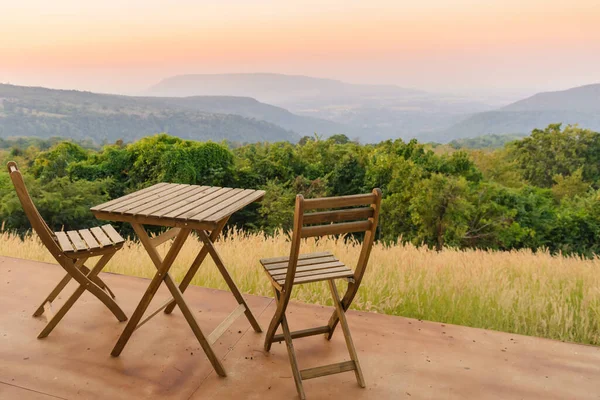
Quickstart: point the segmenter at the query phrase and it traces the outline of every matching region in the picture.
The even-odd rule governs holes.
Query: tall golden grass
[[[600,258],[584,259],[573,256],[554,256],[544,252],[534,253],[528,250],[505,252],[445,249],[440,252],[410,245],[385,246],[377,243],[373,249],[368,269],[354,305],[355,309],[389,314],[596,345],[600,345]],[[281,232],[272,237],[233,231],[217,243],[218,249],[239,287],[245,293],[271,296],[270,285],[258,262],[259,258],[286,255],[289,250],[288,237]],[[107,266],[106,271],[151,278],[154,268],[142,245],[136,242],[129,241]],[[1,233],[0,238],[0,255],[50,262],[52,258],[35,236],[28,236],[23,240],[9,233]],[[301,252],[330,250],[348,265],[353,266],[360,250],[359,244],[333,238],[324,238],[318,241],[308,239]],[[302,302],[332,305],[326,283],[315,283],[294,287],[293,298]],[[181,279],[202,245],[194,236],[187,241],[172,269],[174,279]],[[212,260],[208,260],[201,268],[192,284],[214,288],[227,289]],[[168,247],[164,245],[159,248],[164,257]]]

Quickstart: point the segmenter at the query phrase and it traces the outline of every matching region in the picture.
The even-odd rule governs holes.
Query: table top
[[[99,219],[114,221],[130,222],[153,225],[177,227],[187,227],[193,229],[214,229],[220,221],[253,202],[260,200],[266,192],[259,190],[166,183],[159,183],[149,187],[91,208],[92,213]]]

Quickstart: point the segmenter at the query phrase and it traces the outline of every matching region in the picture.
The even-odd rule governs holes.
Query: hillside
[[[540,93],[525,99],[516,102],[494,111],[483,112],[475,114],[455,124],[442,132],[446,139],[463,138],[486,134],[495,134],[514,133],[525,134],[536,128],[544,127],[551,123],[578,124],[582,127],[600,132],[600,84],[594,84],[575,88],[563,91]]]
[[[285,140],[295,142],[301,137],[291,127],[308,127],[312,122],[281,109],[256,102],[251,99],[235,99],[221,98],[219,104],[207,107],[213,99],[205,101],[180,99],[150,98],[97,94],[88,92],[59,90],[9,85],[0,85],[0,137],[23,136],[51,137],[58,136],[81,140],[90,139],[98,143],[120,139],[132,141],[154,133],[166,132],[179,137],[200,140],[225,140],[238,142],[278,141]],[[266,115],[286,124],[285,128],[259,118]],[[239,115],[234,115],[240,102],[252,104]]]
[[[507,143],[522,139],[527,136],[523,134],[491,134],[471,138],[457,139],[453,140],[448,144],[455,149],[496,149],[503,148]]]
[[[352,129],[346,125],[323,119],[296,115],[283,108],[260,102],[253,98],[249,97],[223,96],[194,96],[179,98],[143,98],[144,102],[150,103],[159,102],[173,107],[222,114],[234,114],[249,118],[266,121],[297,133],[303,136],[307,135],[311,136],[315,133],[326,136],[339,133],[351,134]]]
[[[375,85],[353,84],[330,79],[268,73],[253,73],[251,74],[201,74],[176,76],[165,79],[148,89],[147,94],[154,96],[247,96],[282,107],[298,115],[315,118],[320,121],[327,120],[336,124],[330,127],[324,126],[316,131],[327,134],[333,130],[342,131],[348,136],[360,138],[362,142],[373,143],[383,140],[400,138],[407,139],[416,138],[445,129],[469,115],[478,112],[492,110],[491,106],[466,98],[449,94],[433,93],[391,85]]]

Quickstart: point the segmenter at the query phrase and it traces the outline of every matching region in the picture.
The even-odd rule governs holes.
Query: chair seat
[[[75,230],[64,232],[63,231],[54,233],[61,249],[66,255],[81,255],[81,253],[101,253],[105,251],[121,247],[125,241],[111,225],[108,224],[103,226],[89,229]]]
[[[353,271],[336,258],[332,253],[327,251],[327,252],[312,253],[299,255],[296,271],[294,279],[294,284],[300,284],[340,278],[349,278],[354,276]],[[263,259],[259,260],[263,266],[273,282],[280,286],[284,286],[290,257],[288,256]]]

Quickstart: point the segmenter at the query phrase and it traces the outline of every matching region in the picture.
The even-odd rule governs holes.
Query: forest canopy
[[[54,229],[75,229],[99,223],[88,210],[92,206],[161,181],[181,183],[263,189],[267,192],[263,201],[235,214],[231,222],[242,228],[269,234],[278,229],[291,230],[294,196],[301,192],[307,197],[333,196],[367,192],[379,186],[384,194],[378,239],[388,242],[404,241],[439,249],[444,246],[505,250],[527,248],[585,255],[600,254],[600,134],[573,126],[562,127],[558,124],[532,132],[527,138],[509,142],[496,149],[457,149],[455,145],[433,146],[411,141],[385,141],[375,145],[361,145],[340,134],[327,139],[306,136],[297,145],[286,142],[249,144],[235,148],[216,143],[185,140],[164,134],[146,137],[129,145],[120,141],[97,149],[67,141],[46,142],[38,140],[13,142],[10,147],[0,151],[3,162],[14,159],[26,173],[26,180],[32,196],[42,215]],[[0,172],[0,218],[5,228],[25,232],[29,227],[6,172]]]

